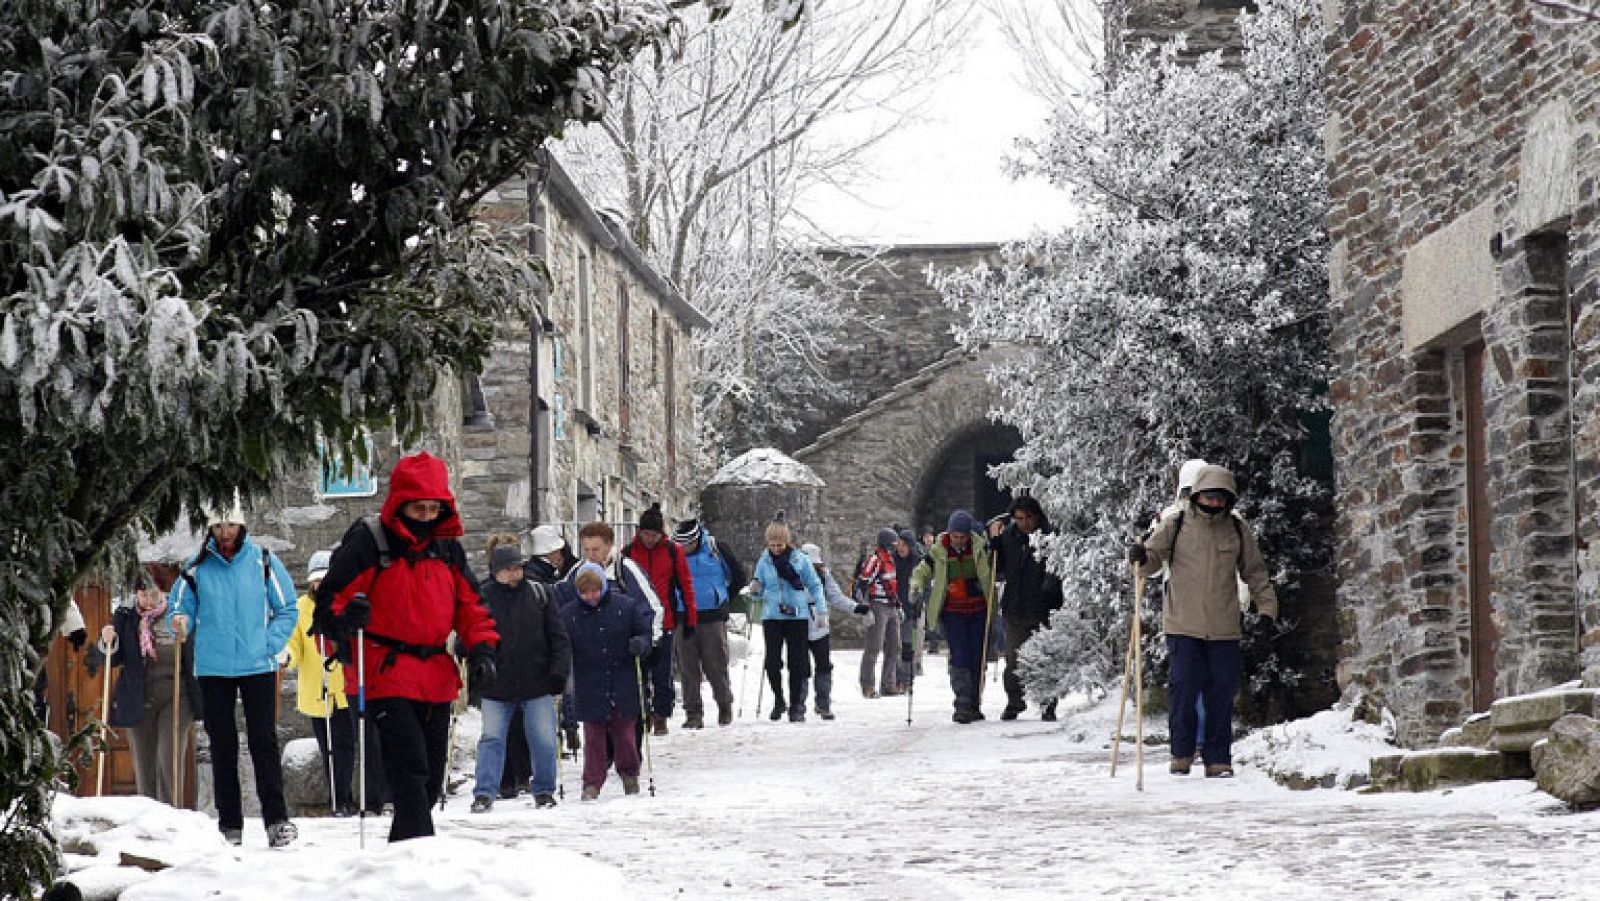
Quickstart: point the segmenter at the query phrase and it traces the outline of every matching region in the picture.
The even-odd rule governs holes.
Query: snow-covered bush
[[[1080,203],[1081,218],[1067,229],[1008,247],[1001,269],[982,267],[941,279],[946,300],[970,316],[960,337],[969,346],[1016,346],[990,374],[1004,398],[997,418],[1018,428],[1026,443],[996,474],[1007,486],[1038,496],[1062,532],[1044,545],[1052,569],[1063,576],[1067,602],[1025,654],[1031,691],[1038,696],[1101,686],[1121,672],[1132,594],[1122,549],[1172,497],[1176,465],[1199,456],[1234,470],[1281,596],[1295,593],[1297,574],[1325,565],[1331,473],[1306,450],[1325,427],[1328,329],[1320,12],[1313,0],[1270,0],[1242,19],[1243,60],[1213,54],[1183,62],[1178,44],[1126,55],[1093,105],[1060,108],[1026,168],[1047,175]],[[1267,676],[1266,691],[1294,678],[1267,650],[1246,647],[1254,676]],[[1151,627],[1146,673],[1157,674],[1163,654]]]

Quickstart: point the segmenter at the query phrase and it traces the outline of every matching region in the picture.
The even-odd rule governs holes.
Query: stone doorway
[[[918,529],[928,526],[942,532],[950,513],[957,509],[966,509],[980,522],[1006,511],[1011,501],[1011,493],[1001,488],[988,473],[992,466],[1009,461],[1022,444],[1022,436],[1013,428],[985,422],[953,434],[942,450],[932,458],[917,485],[914,508],[916,519],[911,525]]]

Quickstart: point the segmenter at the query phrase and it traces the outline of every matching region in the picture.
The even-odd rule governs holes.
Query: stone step
[[[1600,690],[1563,686],[1557,689],[1498,700],[1490,707],[1493,734],[1489,747],[1497,751],[1528,753],[1535,743],[1547,737],[1551,726],[1564,715],[1571,714],[1594,715]]]
[[[1437,788],[1503,780],[1516,777],[1506,757],[1494,751],[1463,747],[1424,750],[1406,754],[1400,762],[1400,786],[1409,791],[1429,791]]]

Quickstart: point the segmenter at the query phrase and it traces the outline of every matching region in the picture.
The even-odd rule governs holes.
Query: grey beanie
[[[898,537],[897,533],[893,529],[887,528],[881,528],[877,534],[877,547],[887,550],[891,548]]]
[[[519,548],[514,543],[505,543],[495,547],[491,555],[490,564],[491,572],[499,572],[500,570],[523,565],[524,559]]]

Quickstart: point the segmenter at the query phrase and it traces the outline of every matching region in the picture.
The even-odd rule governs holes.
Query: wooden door
[[[115,692],[116,674],[101,666],[92,677],[84,665],[88,649],[98,638],[102,627],[111,622],[111,594],[106,585],[82,582],[75,591],[74,598],[84,618],[89,638],[84,654],[77,653],[64,638],[55,637],[46,660],[48,728],[59,736],[68,737],[95,720],[103,720],[108,711],[103,708],[106,679],[110,678],[110,689]],[[104,795],[131,795],[137,792],[132,756],[124,730],[113,729],[107,758]],[[90,755],[77,770],[78,784],[76,794],[84,797],[97,795],[98,757]],[[196,799],[194,764],[194,738],[192,729],[184,756],[186,806],[193,807]]]
[[[1472,690],[1472,702],[1474,711],[1487,711],[1495,698],[1495,659],[1499,635],[1492,616],[1491,569],[1491,510],[1487,498],[1486,455],[1486,422],[1483,391],[1485,345],[1481,341],[1464,348],[1464,416],[1467,464],[1467,498]]]

